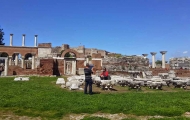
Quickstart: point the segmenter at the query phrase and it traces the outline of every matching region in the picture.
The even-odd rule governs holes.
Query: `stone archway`
[[[66,51],[65,49],[61,55],[61,57],[64,57],[66,53],[67,54],[69,52],[74,53],[76,56],[76,58],[79,58],[79,53],[76,51],[72,49],[67,49]]]
[[[76,51],[72,49],[68,49],[64,51],[61,56],[64,57],[64,74],[71,75],[75,75],[76,73],[76,58],[80,57],[79,56],[79,53]]]

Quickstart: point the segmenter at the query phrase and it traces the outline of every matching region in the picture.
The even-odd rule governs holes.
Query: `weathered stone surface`
[[[60,85],[65,84],[65,82],[64,78],[58,78],[56,82],[56,84],[62,84]]]

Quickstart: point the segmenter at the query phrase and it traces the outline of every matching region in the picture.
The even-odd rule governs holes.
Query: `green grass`
[[[92,116],[94,117],[85,117],[81,120],[111,120],[106,118],[100,117],[96,117]]]
[[[152,118],[147,120],[190,120],[190,118],[182,117],[174,117],[172,118]]]
[[[115,114],[113,113],[120,113],[137,115],[137,116],[141,115],[143,116],[148,115],[155,116],[153,115],[170,116],[180,116],[184,113],[190,110],[190,92],[186,91],[170,92],[138,92],[134,91],[123,93],[111,93],[103,94],[105,93],[90,95],[84,95],[82,91],[69,91],[65,89],[60,88],[60,86],[54,84],[58,78],[52,77],[31,77],[30,81],[18,81],[16,82],[12,80],[15,78],[0,78],[0,110],[4,110],[11,111],[19,115],[24,115],[36,117],[39,116],[46,118],[60,118],[64,115],[75,113],[75,114],[86,113],[96,113],[98,112]]]

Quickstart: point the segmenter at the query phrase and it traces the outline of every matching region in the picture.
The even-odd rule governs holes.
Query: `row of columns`
[[[10,34],[10,46],[13,46],[13,34]],[[22,46],[25,46],[25,36],[27,35],[23,34],[22,37]],[[35,36],[34,41],[34,47],[37,47],[37,36],[39,35],[33,35]]]
[[[35,53],[32,53],[32,69],[35,69]],[[19,65],[18,64],[18,57],[19,53],[15,53],[15,66]],[[24,56],[22,56],[21,59],[21,68],[24,68]],[[12,56],[10,56],[8,57],[9,61],[9,65],[13,64],[12,63]]]
[[[157,53],[156,52],[152,52],[150,53],[152,56],[152,68],[155,68],[156,66],[155,61],[155,57]],[[165,55],[167,51],[160,51],[160,52],[162,55],[162,68],[165,68]]]

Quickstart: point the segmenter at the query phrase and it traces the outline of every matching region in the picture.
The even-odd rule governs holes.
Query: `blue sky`
[[[83,45],[88,48],[96,48],[126,55],[140,55],[147,52],[149,58],[151,58],[150,52],[157,52],[156,59],[161,59],[160,51],[164,50],[168,51],[166,55],[167,60],[172,57],[177,57],[190,56],[190,45],[189,47],[190,39],[190,0],[0,0],[1,11],[0,16],[0,25],[4,30],[5,34],[4,39],[5,44],[9,46],[10,33],[14,33],[13,40],[13,45],[21,46],[22,42],[22,34],[26,34],[26,46],[34,46],[34,35],[38,34],[38,43],[52,43],[52,46],[60,46],[63,44],[69,44],[71,48]]]

